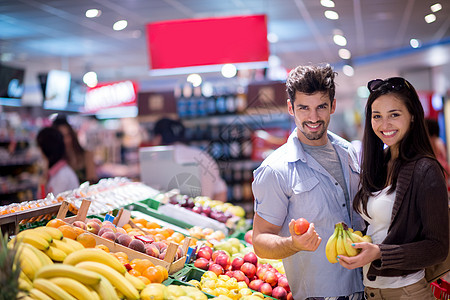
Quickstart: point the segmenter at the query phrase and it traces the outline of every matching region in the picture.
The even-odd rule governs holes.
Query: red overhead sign
[[[109,83],[102,83],[93,88],[89,88],[86,94],[84,112],[93,113],[103,109],[126,106],[137,106],[137,96],[138,88],[137,83],[128,80],[126,81],[117,82]]]
[[[252,15],[248,16],[240,16],[166,21],[147,24],[147,38],[151,69],[162,69],[235,63],[261,62],[268,61],[269,53],[269,45],[267,39],[267,15]]]

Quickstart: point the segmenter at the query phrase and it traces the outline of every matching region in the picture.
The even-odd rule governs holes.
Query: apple
[[[211,265],[210,263],[208,270],[211,271],[217,275],[217,276],[222,275],[224,274],[224,270],[222,266],[218,264],[214,263],[212,263]]]
[[[241,271],[240,270],[237,270],[233,271],[233,276],[238,282],[243,281],[248,280],[248,279],[245,274]]]
[[[86,224],[86,230],[91,233],[95,234],[99,234],[98,233],[101,227],[100,226],[101,222],[100,225],[98,222],[90,221]]]
[[[286,300],[287,298],[287,293],[286,289],[280,286],[276,286],[278,287],[273,288],[272,293],[272,297],[277,298],[275,299]]]
[[[282,287],[288,292],[290,292],[290,287],[286,276],[284,275],[282,275],[278,280],[278,286]]]
[[[196,267],[204,270],[208,270],[210,261],[205,258],[201,257],[195,260],[194,265]]]
[[[228,255],[226,254],[220,254],[218,255],[217,255],[214,261],[214,263],[221,265],[224,269],[224,270],[228,270],[228,267],[229,269],[231,262],[230,264],[230,259]]]
[[[287,300],[294,300],[293,297],[292,292],[289,292],[287,295]]]
[[[272,290],[273,292],[272,286],[268,283],[264,283],[260,286],[260,290],[259,291],[265,295],[270,296],[272,295]]]
[[[268,269],[266,266],[258,266],[256,273],[256,275],[259,279],[263,280],[264,276]]]
[[[234,271],[230,270],[226,271],[224,275],[228,276],[230,278],[234,278]]]
[[[294,231],[297,235],[301,235],[305,233],[308,229],[310,224],[307,220],[303,218],[298,218],[300,219],[295,220],[294,227]]]
[[[197,252],[196,256],[198,257],[202,257],[208,260],[211,260],[212,258],[213,250],[208,246],[202,246]]]
[[[214,261],[216,257],[220,254],[224,254],[227,255],[227,253],[223,250],[217,250],[213,251],[211,258]]]
[[[276,273],[270,270],[269,270],[265,272],[263,279],[266,283],[268,283],[272,286],[276,286],[278,282],[278,277],[277,279]]]
[[[252,244],[252,240],[253,230],[250,230],[246,232],[244,236],[244,240],[249,244]]]
[[[240,269],[249,279],[254,277],[256,273],[256,266],[254,264],[247,262],[245,262],[241,267]]]
[[[78,227],[84,230],[88,229],[87,228],[86,223],[82,221],[79,220],[72,223],[72,225],[76,227]]]
[[[236,259],[235,257],[231,263],[231,269],[234,270],[240,270],[241,266],[243,265],[245,261],[244,260],[242,257],[236,257]]]
[[[245,254],[243,258],[245,262],[248,262],[256,266],[258,261],[258,259],[255,253],[253,252],[247,252],[249,253]]]
[[[255,291],[259,292],[260,290],[261,285],[264,283],[261,279],[256,279],[251,281],[250,281],[249,285],[247,286],[251,289]]]

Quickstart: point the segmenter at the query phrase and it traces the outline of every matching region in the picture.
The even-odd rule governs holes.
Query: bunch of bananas
[[[343,221],[339,223],[335,224],[335,230],[328,240],[325,248],[327,260],[331,263],[337,263],[337,256],[340,255],[351,257],[352,256],[356,256],[360,251],[360,249],[354,248],[352,246],[353,243],[368,242],[372,242],[371,237],[367,235],[363,236],[360,231],[353,231],[353,229],[348,227]]]

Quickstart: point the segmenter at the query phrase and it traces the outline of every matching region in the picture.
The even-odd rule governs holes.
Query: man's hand
[[[315,230],[314,224],[310,223],[308,230],[304,234],[300,235],[296,235],[294,228],[295,221],[296,220],[292,219],[289,224],[289,229],[292,239],[293,247],[298,251],[315,251],[321,243],[321,238]]]

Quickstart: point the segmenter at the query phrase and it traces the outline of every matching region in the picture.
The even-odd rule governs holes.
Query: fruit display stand
[[[86,232],[95,238],[97,244],[105,245],[112,252],[122,252],[126,253],[129,259],[146,259],[151,261],[155,265],[160,265],[167,269],[169,274],[175,273],[184,267],[186,259],[186,254],[176,260],[174,259],[179,245],[171,241],[168,246],[166,255],[163,260],[132,249],[128,247],[119,244],[115,242],[92,233]],[[90,201],[86,200],[83,200],[77,215],[67,218],[65,216],[68,210],[70,204],[66,201],[62,202],[57,218],[62,220],[69,224],[71,224],[77,221],[81,221],[85,222],[87,213],[89,210]],[[187,253],[190,241],[190,237],[186,237],[182,246],[183,253]],[[117,218],[117,223],[126,223],[131,222],[127,219],[130,215],[122,215]]]

